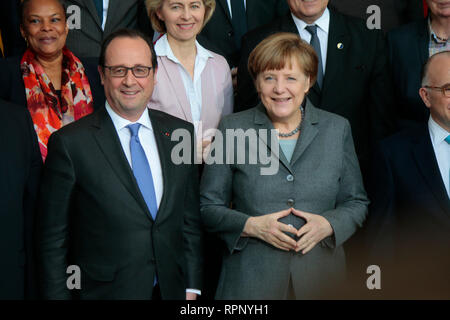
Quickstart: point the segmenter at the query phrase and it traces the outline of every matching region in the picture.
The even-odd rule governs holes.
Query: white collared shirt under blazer
[[[232,113],[233,109],[233,90],[230,69],[225,58],[206,49],[196,42],[197,54],[195,62],[193,79],[172,52],[166,34],[156,42],[155,49],[158,59],[158,70],[156,76],[156,84],[149,104],[149,108],[160,110],[194,124],[198,143],[202,140],[210,140],[215,133],[208,129],[216,129],[221,118],[225,115]]]

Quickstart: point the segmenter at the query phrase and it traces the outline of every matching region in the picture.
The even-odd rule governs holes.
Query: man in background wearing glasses
[[[147,104],[153,91],[157,62],[151,39],[138,31],[123,29],[108,35],[102,46],[99,69],[107,100],[104,108],[51,136],[40,197],[40,210],[37,227],[38,262],[42,297],[47,299],[195,299],[201,289],[202,267],[201,248],[202,234],[200,226],[198,183],[198,171],[192,158],[190,163],[175,165],[171,159],[171,151],[178,141],[171,141],[172,133],[178,128],[190,133],[190,145],[193,151],[193,125],[159,111],[147,109]],[[69,274],[65,273],[69,266],[75,266]],[[80,285],[76,286],[77,269]]]
[[[376,166],[373,179],[375,183],[367,228],[367,233],[372,256],[368,264],[375,264],[381,267],[382,286],[381,293],[384,298],[413,298],[450,299],[450,283],[448,275],[450,268],[450,102],[450,50],[433,55],[425,65],[422,78],[422,86],[419,91],[420,96],[430,111],[428,123],[419,128],[410,129],[382,141],[375,160]]]

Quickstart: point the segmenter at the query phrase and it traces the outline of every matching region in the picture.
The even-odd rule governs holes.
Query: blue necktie
[[[310,45],[314,48],[318,57],[318,65],[317,82],[320,88],[322,88],[323,80],[323,66],[321,54],[321,48],[319,39],[317,35],[317,25],[310,25],[312,26],[308,26],[305,28],[311,35]]]
[[[237,48],[240,49],[242,36],[247,32],[247,22],[246,11],[243,0],[231,0],[231,2],[232,24],[235,36],[234,37]]]
[[[98,15],[100,20],[100,23],[103,23],[103,0],[94,0],[94,2],[97,12]]]
[[[137,123],[126,126],[130,130],[131,136],[130,143],[131,159],[133,171],[135,177],[142,195],[152,216],[153,220],[155,220],[157,212],[157,203],[152,176],[151,169],[146,156],[143,148],[139,140],[138,134],[141,124]]]

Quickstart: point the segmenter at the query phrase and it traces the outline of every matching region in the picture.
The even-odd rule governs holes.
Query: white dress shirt
[[[232,0],[227,0],[228,7],[229,9],[230,17],[232,17],[231,1]],[[242,0],[244,3],[244,7],[246,10],[246,0]]]
[[[131,168],[132,166],[130,143],[131,135],[130,131],[126,126],[133,123],[139,123],[141,124],[138,134],[140,142],[143,148],[149,164],[150,165],[158,208],[160,205],[163,193],[163,180],[161,164],[158,150],[153,130],[148,111],[146,110],[136,122],[132,122],[123,118],[113,111],[108,102],[106,100],[105,107],[113,123],[120,140],[122,148]],[[202,291],[194,289],[186,289],[186,292],[191,292],[200,295]]]
[[[437,124],[430,115],[428,125],[431,140],[432,144],[438,164],[439,169],[448,195],[450,199],[450,145],[444,140],[450,133]]]
[[[330,19],[330,13],[328,8],[326,8],[321,17],[314,22],[318,27],[317,30],[317,35],[319,39],[321,50],[323,73],[325,76],[327,55],[328,39]],[[301,20],[291,13],[293,19],[298,31],[301,38],[307,42],[310,43],[312,35],[305,29],[309,24]]]
[[[167,33],[156,42],[155,51],[158,56],[165,56],[172,61],[177,64],[185,89],[188,100],[190,104],[193,123],[197,133],[198,124],[201,118],[202,100],[202,87],[201,74],[203,71],[209,58],[213,58],[209,51],[204,48],[196,41],[197,54],[196,56],[194,68],[194,78],[192,79],[189,73],[175,56],[171,48],[167,38]]]
[[[138,134],[140,142],[143,148],[149,164],[150,165],[158,208],[159,208],[163,193],[163,180],[161,164],[157,146],[148,112],[146,110],[141,116],[139,120],[135,122],[141,124]],[[133,123],[128,120],[123,118],[113,111],[107,101],[105,104],[106,109],[112,120],[120,140],[123,150],[131,168],[132,168],[132,164],[130,146],[131,132],[126,126]]]

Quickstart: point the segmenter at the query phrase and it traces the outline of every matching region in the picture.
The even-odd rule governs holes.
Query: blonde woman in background
[[[155,49],[158,59],[158,68],[155,87],[149,107],[163,111],[190,122],[194,124],[197,137],[197,156],[201,158],[201,153],[206,154],[207,147],[210,143],[213,133],[212,129],[216,129],[222,116],[232,113],[233,109],[233,90],[230,69],[225,58],[202,47],[196,40],[197,36],[213,14],[216,4],[214,0],[147,0],[146,3],[150,19],[154,30],[164,35],[156,42]]]

